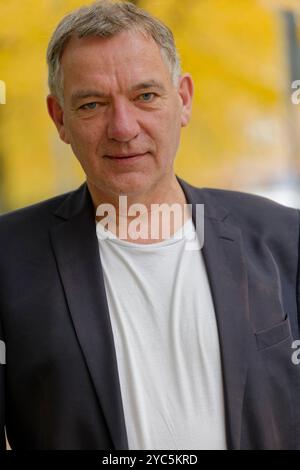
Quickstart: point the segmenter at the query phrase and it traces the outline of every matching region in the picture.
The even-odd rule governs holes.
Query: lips
[[[110,155],[106,155],[103,157],[108,158],[114,160],[121,160],[126,159],[126,160],[137,157],[141,157],[145,155],[146,155],[147,152],[143,152],[145,153],[140,153],[122,154]]]

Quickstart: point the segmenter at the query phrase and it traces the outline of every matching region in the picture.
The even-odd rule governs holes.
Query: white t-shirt
[[[99,222],[97,226],[97,234],[116,352],[129,449],[226,449],[226,443],[222,378],[218,335],[213,303],[201,250],[195,251],[187,249],[188,237],[195,235],[193,222],[190,218],[183,227],[171,239],[149,244],[138,244],[115,238],[103,240],[107,232]]]

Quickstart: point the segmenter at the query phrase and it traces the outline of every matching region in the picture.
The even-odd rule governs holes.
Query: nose
[[[137,120],[136,111],[133,104],[129,101],[123,101],[119,101],[114,103],[111,109],[108,125],[108,138],[120,142],[128,142],[135,138],[139,134],[140,130],[139,124]]]

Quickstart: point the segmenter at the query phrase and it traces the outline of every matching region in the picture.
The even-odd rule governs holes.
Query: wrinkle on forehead
[[[143,33],[129,32],[123,32],[110,38],[88,37],[79,39],[75,37],[72,38],[66,48],[62,57],[62,66],[65,84],[68,86],[69,82],[82,81],[88,80],[88,88],[93,85],[93,81],[102,81],[105,88],[130,87],[135,83],[142,81],[154,80],[171,81],[171,76],[167,66],[164,61],[159,47],[152,37],[145,37]]]

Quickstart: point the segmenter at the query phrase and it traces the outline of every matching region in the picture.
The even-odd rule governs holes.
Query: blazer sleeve
[[[0,450],[6,450],[5,429],[5,395],[4,397],[5,389],[5,382],[4,384],[5,376],[5,370],[6,356],[4,336],[1,322],[0,318]]]

